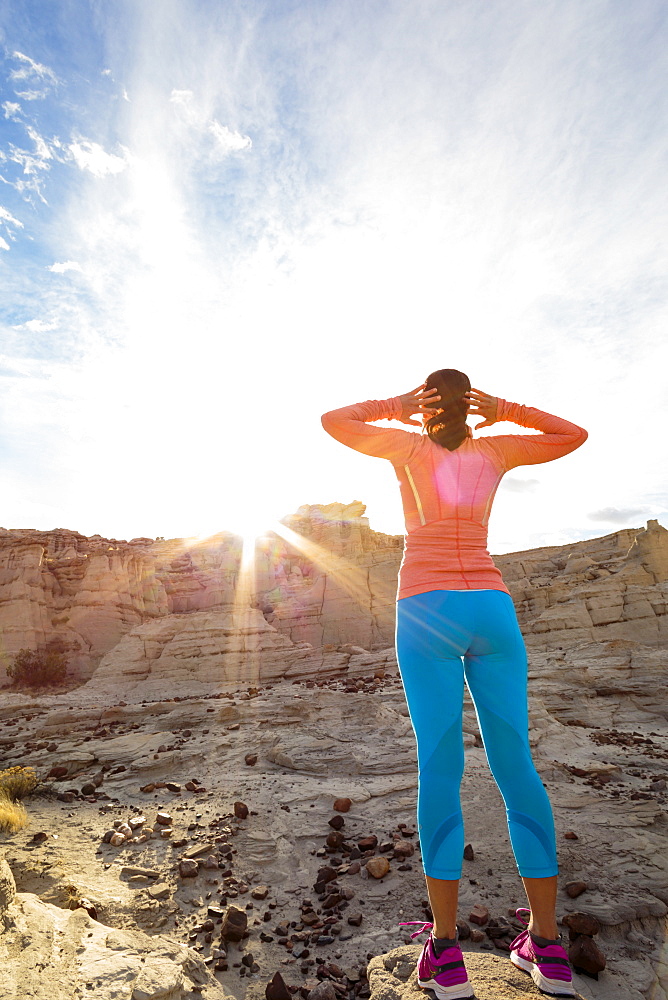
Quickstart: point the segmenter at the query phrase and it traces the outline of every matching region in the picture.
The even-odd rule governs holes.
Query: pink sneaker
[[[418,961],[418,983],[420,987],[433,990],[437,998],[444,1000],[459,1000],[459,998],[470,998],[474,996],[473,989],[468,979],[461,949],[458,943],[454,946],[447,948],[437,956],[434,950],[431,932]],[[420,929],[410,935],[412,939],[418,936],[426,929],[434,927],[432,923],[422,923],[418,920],[399,924],[401,926],[420,925]]]
[[[512,942],[510,948],[510,959],[515,966],[529,973],[540,990],[552,996],[573,996],[576,992],[573,986],[569,962],[565,949],[559,944],[551,944],[545,947],[541,947],[535,943],[527,929],[521,932]],[[526,908],[518,908],[515,913],[521,922],[528,925],[528,921],[521,916],[522,912],[530,915],[530,910]]]

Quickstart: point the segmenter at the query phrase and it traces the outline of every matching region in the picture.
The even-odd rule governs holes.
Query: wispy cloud
[[[15,90],[16,95],[25,100],[35,100],[45,98],[58,83],[58,79],[55,73],[47,66],[33,60],[30,56],[15,50],[12,54],[12,59],[19,64],[11,69],[8,75],[11,83],[27,89]]]
[[[648,506],[620,508],[613,507],[609,507],[587,513],[587,516],[590,520],[618,524],[625,524],[632,521],[635,522],[639,519],[645,517],[652,510]]]
[[[127,150],[123,150],[122,155],[106,152],[99,143],[85,140],[80,140],[69,145],[69,149],[78,167],[82,170],[87,171],[97,177],[103,177],[119,173],[126,169],[128,164]]]
[[[54,273],[61,274],[71,271],[81,272],[83,270],[80,264],[75,261],[67,260],[69,261],[55,262],[47,267],[48,270]]]

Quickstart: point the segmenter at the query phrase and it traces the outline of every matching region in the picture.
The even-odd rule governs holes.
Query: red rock
[[[182,878],[187,878],[196,877],[200,868],[195,860],[183,859],[179,862],[179,873]]]
[[[457,920],[456,924],[459,934],[459,940],[466,940],[470,938],[471,934],[471,929],[469,925],[466,921],[462,920]]]
[[[349,916],[347,920],[348,924],[352,926],[360,926],[362,922],[363,918],[363,913],[358,913]]]
[[[57,799],[64,802],[69,803],[73,802],[77,797],[76,793],[72,791],[65,791],[57,794]]]
[[[246,804],[240,801],[236,801],[233,807],[235,816],[240,819],[246,819],[249,813],[249,809]]]
[[[464,847],[463,857],[465,860],[472,861],[474,860],[474,852],[471,844],[469,843]]]
[[[340,830],[343,826],[345,821],[342,816],[337,814],[330,819],[328,823],[332,828],[336,830]]]
[[[339,831],[333,830],[326,836],[326,843],[328,847],[335,849],[339,849],[345,840],[345,836]]]
[[[268,1000],[292,1000],[292,995],[280,973],[277,971],[265,988],[265,995]]]
[[[32,838],[32,843],[42,843],[48,839],[48,835],[45,831],[41,831],[34,834]]]
[[[568,927],[571,934],[571,941],[575,935],[581,934],[591,936],[596,935],[600,930],[600,925],[597,918],[582,912],[576,912],[565,915],[562,919],[562,924]]]
[[[583,881],[572,881],[565,884],[564,889],[570,898],[576,898],[584,892],[588,887],[587,883]]]
[[[258,758],[258,754],[246,754],[244,759],[246,764],[249,766],[254,766],[257,762]]]
[[[146,793],[150,793],[154,791],[156,787],[155,783],[150,783],[140,787],[140,791]]]
[[[351,799],[344,797],[335,799],[333,805],[333,809],[340,813],[344,813],[349,811],[352,804]]]
[[[47,776],[57,779],[64,777],[68,774],[68,768],[62,765],[58,765],[51,768]]]
[[[364,851],[368,850],[375,849],[378,843],[378,838],[374,835],[370,835],[360,839],[357,843],[357,845],[360,851]]]
[[[573,840],[577,840],[579,839],[577,834],[571,831],[569,831],[563,834],[565,839]]]
[[[174,793],[179,793],[181,790],[181,785],[176,782],[166,782],[166,789]]]
[[[475,943],[480,943],[485,940],[485,935],[483,931],[477,928],[472,928],[470,931],[470,940]]]
[[[233,905],[230,905],[225,915],[221,928],[221,937],[223,940],[236,941],[240,941],[243,937],[247,929],[248,917],[246,911],[240,909]]]
[[[251,897],[257,900],[264,900],[267,896],[269,892],[268,886],[264,885],[258,885],[251,890]]]
[[[571,963],[576,970],[582,970],[591,975],[596,975],[606,967],[606,959],[598,946],[591,936],[581,935],[569,945],[568,956]]]
[[[158,812],[156,818],[157,824],[164,826],[170,826],[173,821],[171,815],[165,812]]]
[[[481,926],[485,924],[489,919],[489,911],[483,904],[475,904],[472,909],[469,915],[469,920],[474,923]]]

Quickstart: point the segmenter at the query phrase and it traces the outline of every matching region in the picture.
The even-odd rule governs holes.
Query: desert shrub
[[[28,819],[26,811],[22,804],[13,802],[0,791],[0,831],[14,834],[27,825]]]
[[[15,685],[42,686],[61,684],[65,678],[67,667],[67,660],[64,654],[53,650],[49,651],[33,651],[26,649],[21,649],[15,656],[12,663],[7,667],[7,674],[12,678]]]
[[[0,771],[0,795],[13,802],[24,798],[35,790],[39,782],[36,772],[32,767],[15,766]]]

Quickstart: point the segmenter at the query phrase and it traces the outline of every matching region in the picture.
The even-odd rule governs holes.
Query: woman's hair
[[[455,451],[468,435],[466,420],[469,404],[464,394],[472,388],[469,379],[463,372],[452,369],[443,369],[430,374],[426,381],[426,389],[436,388],[441,398],[435,405],[443,412],[432,415],[425,425],[427,433],[431,440],[451,451]]]

